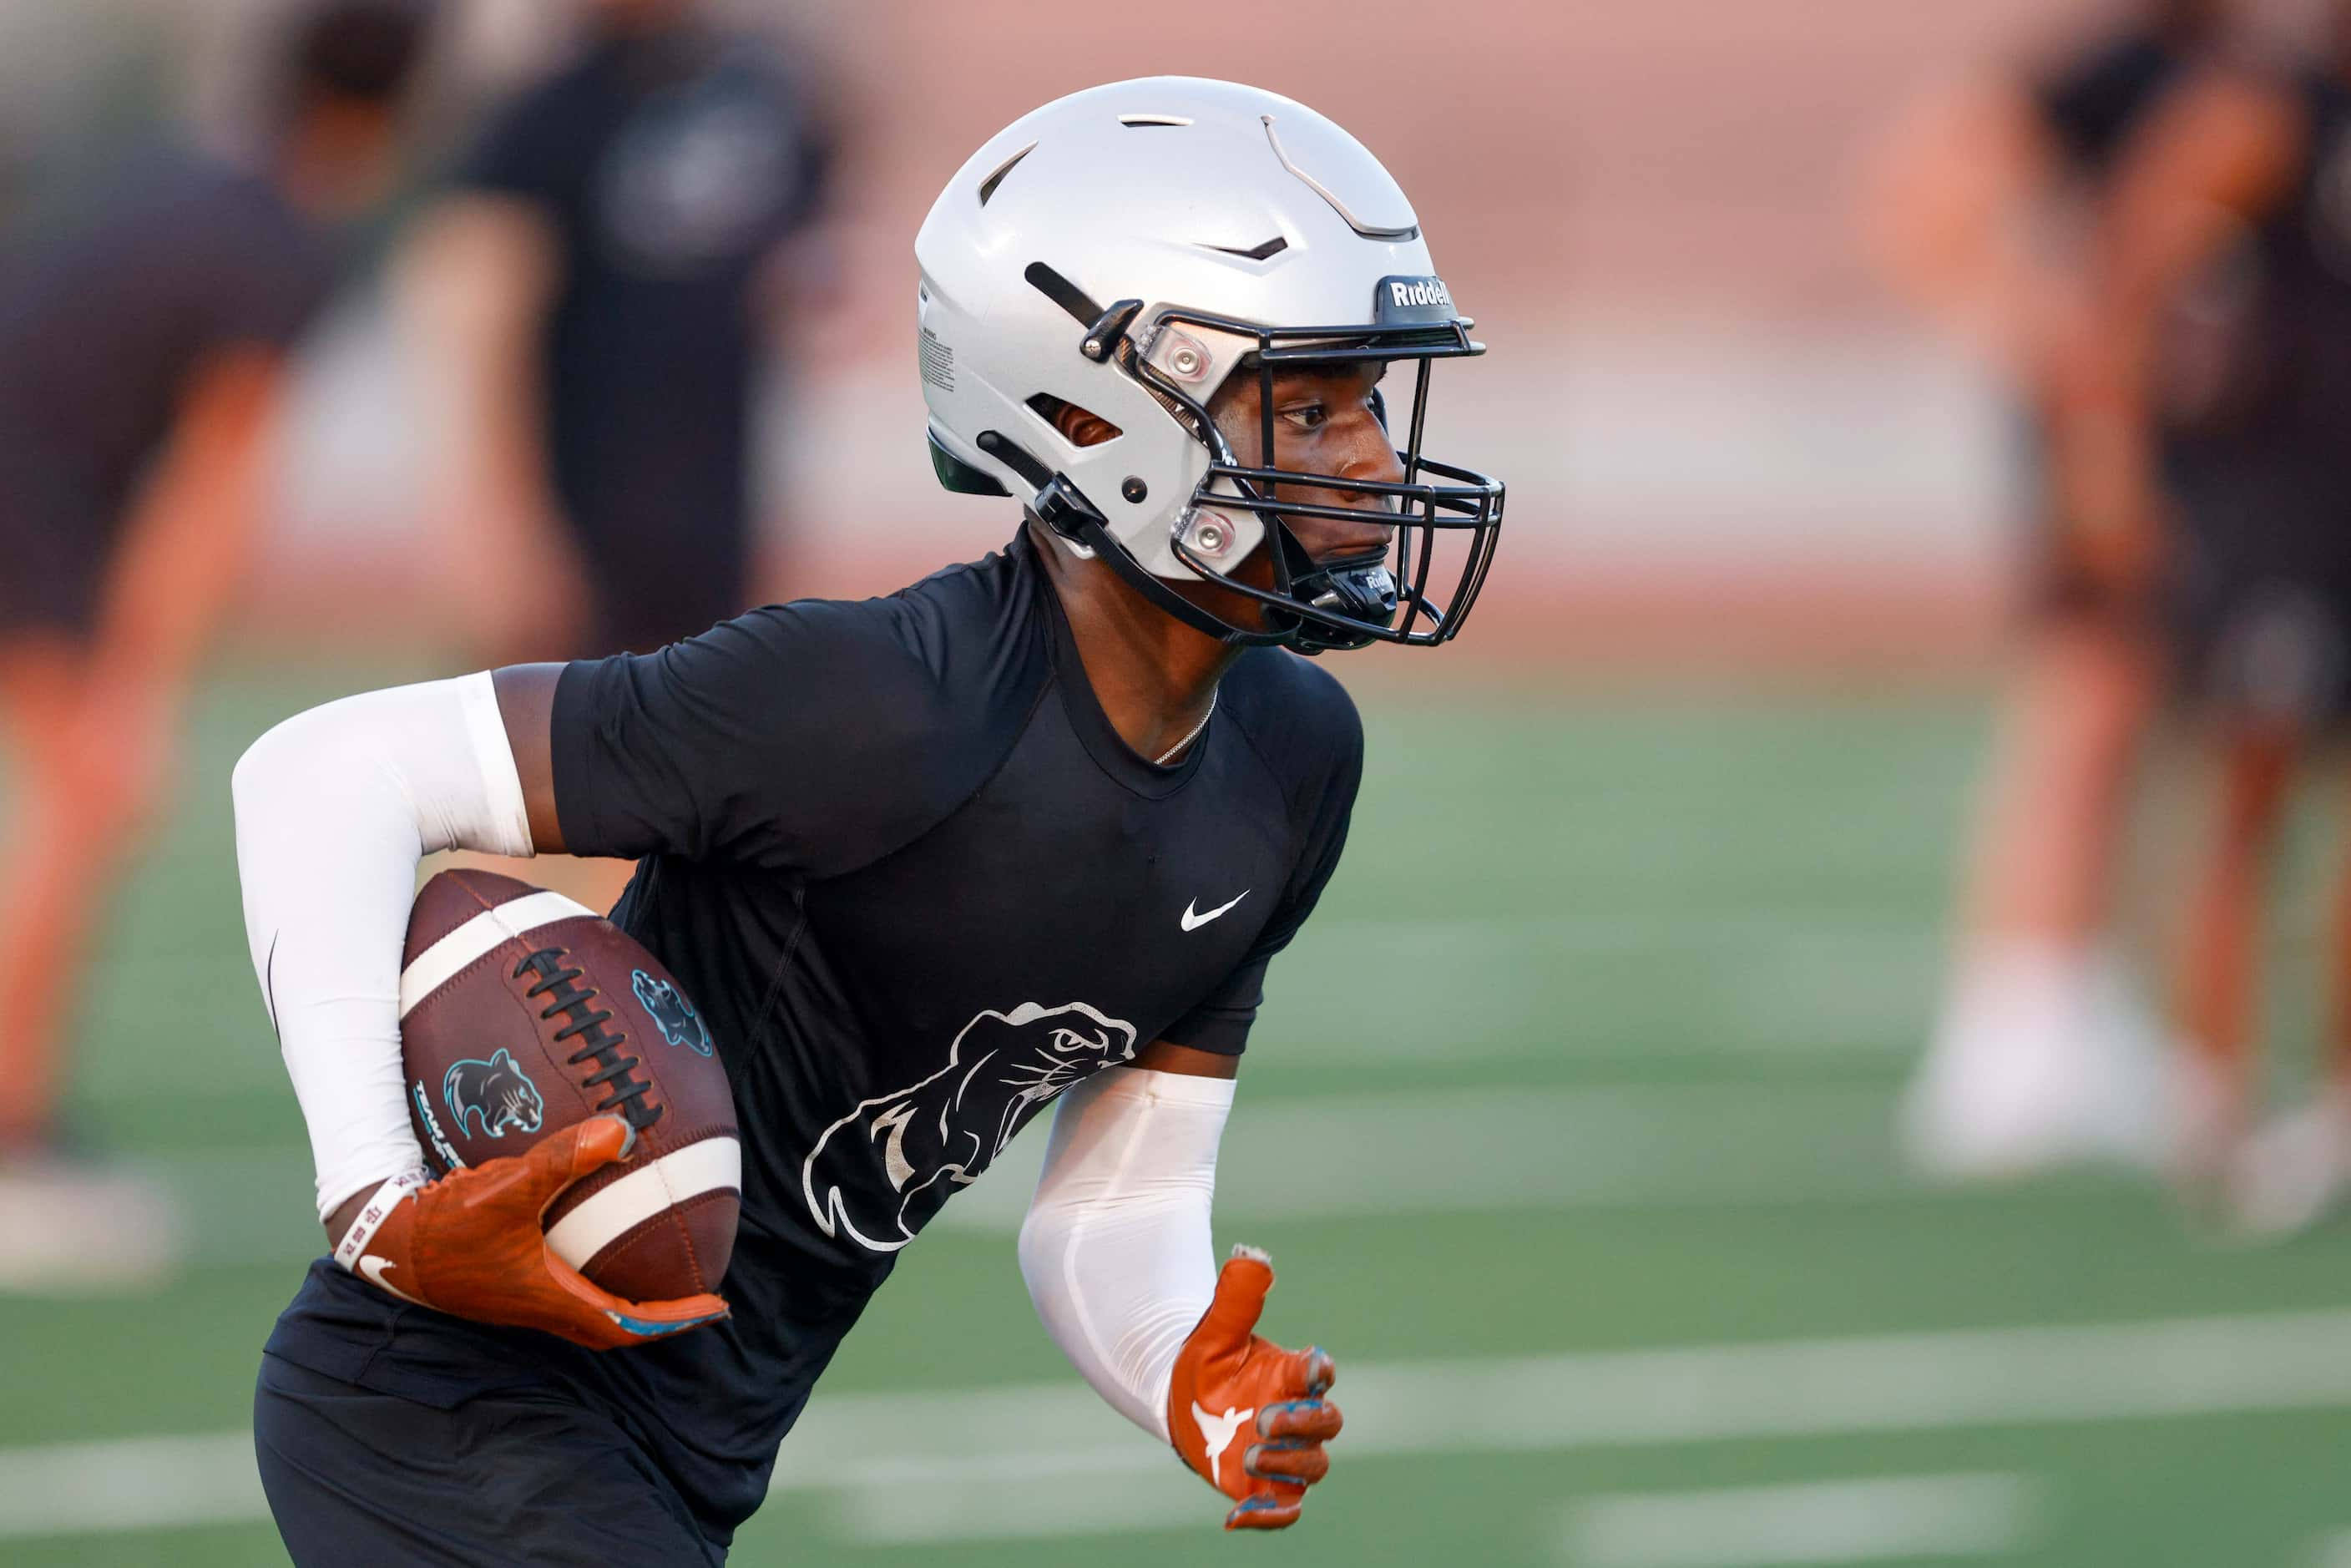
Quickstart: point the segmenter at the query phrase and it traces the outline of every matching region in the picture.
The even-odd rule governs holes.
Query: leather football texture
[[[544,1219],[550,1249],[602,1288],[632,1301],[664,1301],[718,1290],[731,1254],[739,1213],[740,1155],[736,1114],[724,1065],[701,1016],[671,975],[643,946],[583,904],[512,878],[468,868],[434,875],[415,898],[404,948],[400,998],[408,1112],[435,1175],[520,1153],[551,1133],[598,1114],[621,1115],[639,1134],[633,1158],[598,1170],[555,1199]]]

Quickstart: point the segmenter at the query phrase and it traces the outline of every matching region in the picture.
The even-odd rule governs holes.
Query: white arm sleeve
[[[455,847],[515,856],[533,853],[521,784],[488,673],[452,680],[384,690],[329,704],[285,721],[257,740],[236,764],[232,782],[244,911],[252,958],[312,1143],[321,1218],[360,1191],[423,1166],[404,1101],[398,996],[400,963],[422,855]]]
[[[1055,1117],[1040,1181],[1019,1236],[1019,1262],[1033,1302],[1049,1333],[1085,1379],[1119,1412],[1165,1442],[1167,1394],[1176,1356],[1211,1301],[1217,1276],[1209,1224],[1217,1147],[1234,1095],[1234,1082],[1130,1068],[1103,1071],[1065,1093]]]

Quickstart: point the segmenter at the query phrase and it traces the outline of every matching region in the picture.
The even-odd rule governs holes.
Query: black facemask
[[[1193,496],[1194,506],[1215,511],[1253,513],[1265,524],[1276,571],[1271,592],[1244,583],[1200,557],[1179,530],[1171,546],[1176,558],[1201,576],[1263,605],[1287,630],[1281,640],[1309,653],[1384,642],[1431,646],[1457,636],[1491,565],[1506,494],[1500,480],[1426,459],[1420,451],[1434,360],[1482,354],[1448,301],[1389,308],[1391,278],[1383,280],[1375,328],[1262,329],[1199,315],[1172,311],[1165,319],[1258,339],[1258,347],[1235,373],[1259,377],[1260,451],[1274,452],[1275,375],[1285,368],[1415,361],[1416,371],[1405,441],[1396,448],[1402,481],[1372,481],[1279,467],[1241,465],[1198,403],[1188,406],[1215,458]],[[1360,522],[1368,511],[1393,517],[1394,543],[1383,558],[1317,564],[1305,561],[1284,518],[1320,517]],[[1163,394],[1181,399],[1181,392],[1144,364],[1132,367]],[[1340,503],[1286,499],[1307,488],[1342,498]],[[1384,396],[1374,389],[1374,411],[1394,437]],[[1450,579],[1450,591],[1429,591],[1432,574]]]

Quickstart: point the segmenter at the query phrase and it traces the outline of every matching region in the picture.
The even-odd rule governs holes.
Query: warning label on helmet
[[[919,354],[922,380],[948,392],[954,391],[954,351],[926,326],[921,329]]]

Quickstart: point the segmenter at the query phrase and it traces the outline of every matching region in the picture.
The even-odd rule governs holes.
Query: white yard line
[[[1892,1086],[1668,1084],[1251,1098],[1245,1086],[1220,1147],[1217,1209],[1219,1224],[1246,1226],[1322,1219],[1619,1210],[1669,1207],[1742,1207],[1879,1201],[1912,1194],[1892,1150]],[[191,1213],[207,1217],[195,1242],[204,1262],[297,1261],[309,1226],[308,1155],[198,1153],[153,1162]],[[1047,1139],[1041,1126],[1018,1139],[987,1174],[943,1209],[934,1228],[1008,1237],[1016,1231],[1034,1187]]]
[[[1907,1191],[1892,1146],[1894,1090],[1871,1084],[1790,1087],[1693,1084],[1588,1088],[1530,1088],[1251,1100],[1245,1086],[1220,1145],[1217,1211],[1219,1223],[1628,1208],[1689,1205],[1745,1207],[1884,1199]],[[1046,1140],[1032,1129],[976,1186],[946,1205],[935,1223],[946,1228],[1009,1234],[1017,1228],[1036,1180]]]
[[[1276,971],[1268,1020],[1258,1038],[1292,1060],[1342,1064],[1418,1060],[1438,1051],[1447,1061],[1501,1068],[1555,1049],[1571,1056],[1616,1049],[1622,1024],[1588,1017],[1594,997],[1621,1011],[1627,964],[1644,983],[1671,984],[1672,993],[1636,998],[1643,1054],[1688,1060],[1782,1059],[1898,1060],[1918,1048],[1946,943],[1942,932],[1855,908],[1686,914],[1602,910],[1537,916],[1481,915],[1405,920],[1326,916],[1310,925]],[[108,1092],[185,1100],[284,1093],[271,1054],[253,1056],[254,1072],[226,1071],[203,1051],[141,1062],[139,1072],[106,1085]],[[212,956],[131,955],[117,961],[127,994],[171,991],[252,995],[250,969],[240,952]],[[1445,978],[1396,990],[1364,985],[1363,976]],[[1550,1038],[1530,1044],[1529,1017],[1549,1018]]]
[[[981,1482],[952,1480],[914,1489],[859,1488],[839,1490],[824,1511],[832,1532],[841,1539],[871,1545],[941,1544],[964,1542],[1053,1539],[1089,1535],[1115,1536],[1156,1530],[1214,1532],[1221,1504],[1199,1483],[1159,1453],[1149,1471],[1092,1477],[1073,1487],[1067,1477],[1029,1472],[1016,1479]]]
[[[1939,923],[1919,923],[1910,912],[1885,915],[1857,904],[1838,907],[1774,907],[1695,912],[1666,908],[1627,911],[1614,907],[1552,911],[1541,915],[1479,914],[1391,917],[1370,912],[1337,911],[1302,929],[1298,942],[1345,950],[1361,942],[1392,942],[1407,946],[1435,946],[1458,943],[1610,957],[1704,950],[1709,953],[1859,948],[1867,958],[1938,951],[1948,939]]]
[[[1552,1452],[1728,1441],[2084,1423],[2351,1407],[2351,1311],[1876,1336],[1343,1367],[1339,1393],[1350,1420],[1343,1448],[1348,1459]],[[819,1396],[784,1451],[776,1487],[834,1494],[850,1533],[924,1528],[889,1523],[908,1492],[934,1487],[997,1492],[990,1530],[1040,1535],[1088,1527],[1055,1501],[1071,1478],[1113,1484],[1131,1500],[1186,1485],[1158,1444],[1141,1437],[1075,1380],[975,1389]],[[0,1449],[0,1538],[261,1517],[245,1434]]]
[[[1939,922],[1919,923],[1913,912],[1876,910],[1858,903],[1808,908],[1774,903],[1769,907],[1702,911],[1601,906],[1522,915],[1484,913],[1390,916],[1369,911],[1332,910],[1303,929],[1299,947],[1327,946],[1343,955],[1357,943],[1374,942],[1416,949],[1460,945],[1610,957],[1654,954],[1835,950],[1872,958],[1938,951],[1948,938]],[[193,984],[232,975],[251,983],[249,962],[241,948],[211,953],[145,951],[109,958],[110,967],[146,982],[177,981]]]
[[[2003,1329],[1353,1366],[1343,1363],[1338,1397],[1349,1414],[1346,1451],[1353,1458],[1449,1453],[1536,1452],[2351,1407],[2351,1311]],[[1010,1478],[1029,1463],[1069,1464],[1090,1475],[1163,1462],[1154,1446],[1127,1453],[1113,1439],[1123,1425],[1075,1381],[963,1391],[818,1397],[787,1448],[780,1475],[809,1484]]]
[[[1604,1494],[1581,1499],[1565,1511],[1560,1533],[1560,1561],[1569,1568],[1758,1568],[1878,1562],[1890,1559],[2001,1555],[2017,1552],[2033,1534],[2039,1489],[2030,1479],[2014,1474],[1967,1473],[1770,1485],[1698,1491]]]
[[[101,1533],[240,1522],[267,1517],[247,1433],[235,1432],[180,1437],[149,1437],[31,1448],[0,1448],[0,1539]],[[18,1412],[16,1430],[23,1430],[26,1413]]]
[[[1480,917],[1419,922],[1361,920],[1310,925],[1272,983],[1265,1035],[1294,1058],[1332,1061],[1416,1060],[1440,1048],[1450,1058],[1498,1063],[1523,1061],[1531,1050],[1584,1055],[1614,1050],[1628,1033],[1641,1039],[1645,1054],[1688,1059],[1822,1057],[1882,1060],[1913,1052],[1927,1023],[1941,963],[1942,935],[1851,915],[1815,925],[1802,913],[1679,918],[1654,914],[1599,912],[1573,918]],[[1294,1016],[1311,1027],[1288,1039],[1281,1022]],[[1530,1045],[1530,1019],[1547,1040]],[[1364,985],[1364,976],[1389,977],[1391,983]]]

